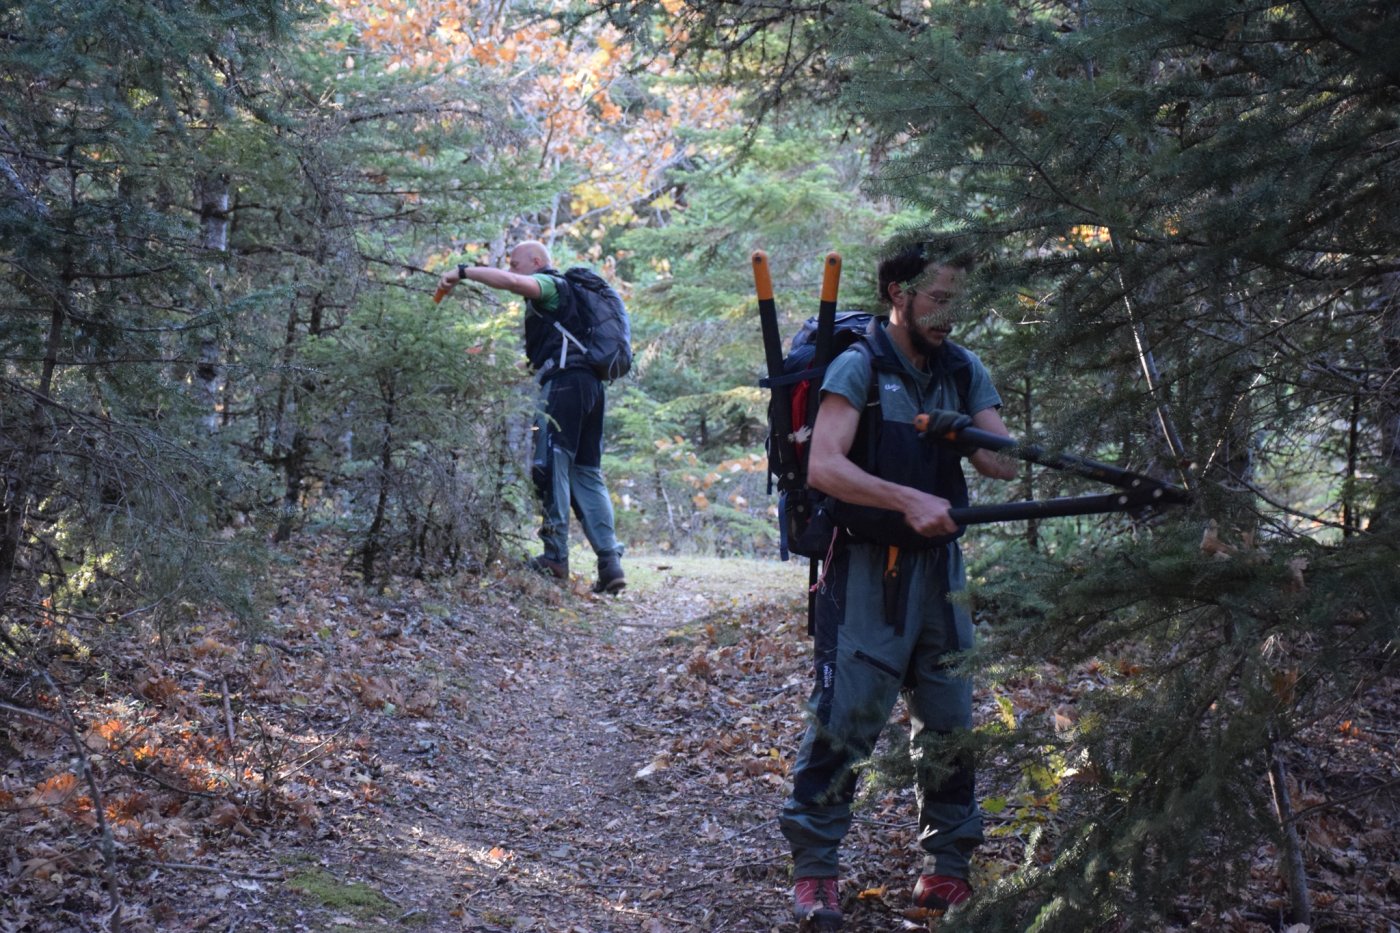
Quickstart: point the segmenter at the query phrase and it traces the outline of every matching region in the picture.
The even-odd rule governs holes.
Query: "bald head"
[[[548,250],[543,243],[531,240],[522,242],[513,249],[509,258],[509,265],[510,271],[523,275],[529,275],[552,266],[552,261]]]

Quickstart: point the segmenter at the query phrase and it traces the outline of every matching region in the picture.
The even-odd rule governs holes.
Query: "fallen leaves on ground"
[[[403,581],[389,594],[367,594],[342,581],[330,556],[307,547],[296,563],[271,568],[275,606],[251,637],[230,619],[208,614],[162,642],[141,632],[74,628],[64,636],[83,650],[55,655],[48,672],[66,691],[110,831],[124,929],[350,929],[400,923],[449,930],[745,930],[792,933],[787,852],[775,822],[804,722],[811,649],[805,633],[805,568],[763,562],[633,559],[628,590],[613,599],[507,570],[456,581]],[[110,907],[95,801],[68,738],[61,699],[3,669],[9,704],[38,715],[7,715],[0,736],[0,837],[6,841],[0,929],[94,929]],[[1336,919],[1384,918],[1400,887],[1394,814],[1366,795],[1392,765],[1394,690],[1343,723],[1317,723],[1298,743],[1291,767],[1318,907]],[[908,893],[918,872],[911,790],[863,785],[856,822],[844,851],[846,906],[853,930],[939,924],[940,912],[909,914]],[[979,691],[978,718],[1009,724],[1037,716],[1062,734],[1076,728],[1076,698],[1125,674],[1125,659],[1068,671],[1049,667]],[[990,831],[976,870],[985,885],[1023,861],[1029,827],[1054,818],[1053,794],[992,776],[984,786]],[[1284,902],[1273,850],[1259,851],[1246,912],[1198,920],[1200,929],[1263,930],[1254,918]],[[1359,919],[1350,929],[1384,929]]]

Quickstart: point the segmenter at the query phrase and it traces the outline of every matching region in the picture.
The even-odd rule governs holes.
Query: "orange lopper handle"
[[[839,253],[831,252],[826,255],[820,301],[825,302],[836,303],[838,294],[842,261]]]
[[[773,288],[766,253],[761,250],[755,250],[752,255],[753,271],[757,296],[760,301],[773,300]]]

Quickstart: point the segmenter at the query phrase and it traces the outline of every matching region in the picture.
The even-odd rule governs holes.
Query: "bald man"
[[[461,264],[441,277],[439,287],[449,290],[463,279],[518,295],[525,299],[524,337],[527,358],[541,385],[534,430],[535,440],[532,476],[544,515],[540,531],[544,552],[529,562],[534,570],[563,580],[569,577],[569,514],[571,505],[597,558],[598,575],[593,592],[618,593],[626,584],[621,562],[622,549],[615,535],[613,508],[601,469],[605,386],[583,360],[577,348],[563,336],[556,324],[575,335],[584,332],[573,292],[561,273],[553,268],[548,248],[538,241],[524,241],[511,250],[508,270]]]

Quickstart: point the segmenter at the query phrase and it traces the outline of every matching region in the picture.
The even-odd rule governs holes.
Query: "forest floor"
[[[227,620],[203,617],[160,641],[74,646],[50,668],[68,688],[66,705],[47,690],[7,691],[0,729],[0,931],[109,930],[115,905],[124,930],[184,930],[719,931],[792,933],[787,852],[774,820],[803,723],[811,647],[805,635],[805,564],[640,555],[627,559],[629,586],[619,597],[596,597],[580,574],[566,586],[516,570],[446,582],[403,581],[384,594],[365,593],[343,579],[338,566],[309,549],[269,569],[277,606],[252,637]],[[1325,929],[1394,931],[1400,923],[1396,796],[1355,800],[1309,822],[1309,871]],[[847,930],[937,929],[938,916],[905,910],[917,869],[911,792],[869,786],[844,852]],[[1321,729],[1296,760],[1295,803],[1308,807],[1325,762],[1343,742],[1349,766],[1373,785],[1395,778],[1393,690],[1367,719]],[[1239,910],[1195,916],[1185,907],[1179,929],[1277,930],[1285,898],[1268,852],[1264,852]],[[973,880],[985,885],[1010,871],[1023,853],[1022,826],[994,819]],[[1028,685],[1015,702],[1054,711],[1067,686]],[[979,717],[995,716],[995,698],[979,692]],[[84,758],[101,796],[94,808]],[[73,731],[62,727],[65,705],[76,717]],[[115,858],[102,858],[104,828]]]

